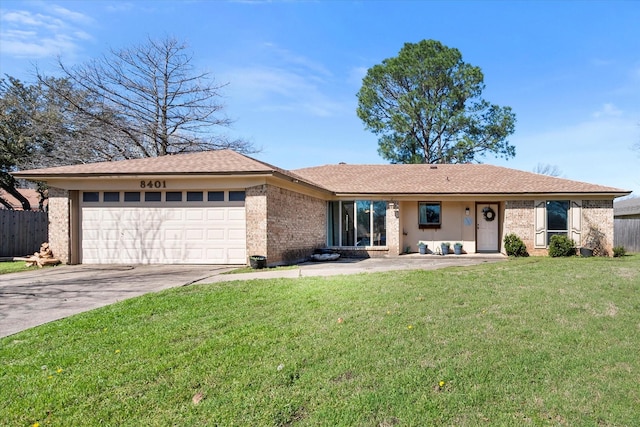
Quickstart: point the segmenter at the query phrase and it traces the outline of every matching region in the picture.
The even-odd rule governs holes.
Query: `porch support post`
[[[396,201],[390,201],[387,203],[386,220],[386,244],[389,250],[389,255],[396,256],[402,254],[401,242],[400,213],[400,203]]]

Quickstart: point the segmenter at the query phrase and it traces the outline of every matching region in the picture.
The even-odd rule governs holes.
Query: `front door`
[[[499,227],[498,204],[478,204],[476,207],[476,219],[477,225],[476,244],[477,252],[499,252]]]

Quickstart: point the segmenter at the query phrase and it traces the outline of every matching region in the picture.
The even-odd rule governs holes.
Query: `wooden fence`
[[[48,216],[47,212],[41,212],[8,210],[0,209],[0,257],[6,257],[23,256],[32,254],[40,249],[40,245],[48,240]]]
[[[640,219],[635,218],[633,219],[614,219],[614,246],[623,246],[627,252],[640,252]]]

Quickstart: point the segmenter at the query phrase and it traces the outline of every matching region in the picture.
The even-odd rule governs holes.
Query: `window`
[[[83,192],[83,202],[98,202],[99,200],[99,193],[97,192]]]
[[[373,201],[372,222],[372,242],[374,246],[386,246],[386,217],[387,203],[383,201]]]
[[[120,193],[118,192],[104,192],[103,197],[103,201],[106,202],[119,202],[120,198]]]
[[[418,202],[418,214],[419,228],[436,228],[440,227],[441,223],[441,206],[440,202]]]
[[[386,202],[382,201],[375,201],[359,200],[357,201],[344,201],[330,202],[328,209],[328,246],[386,246]]]
[[[203,193],[201,192],[194,192],[190,191],[188,192],[187,193],[187,201],[190,202],[202,202],[203,200]]]
[[[182,192],[166,192],[166,201],[169,202],[181,202],[182,200]]]
[[[548,246],[553,235],[561,235],[568,236],[569,226],[569,201],[547,201],[546,205],[547,237],[546,242]]]
[[[206,199],[210,202],[220,202],[224,201],[224,192],[222,191],[209,191],[208,194],[208,199]]]
[[[245,191],[229,191],[229,201],[245,201]]]
[[[127,202],[140,202],[140,192],[125,192],[124,195],[124,201]]]
[[[161,192],[145,192],[145,202],[160,202],[161,200]]]

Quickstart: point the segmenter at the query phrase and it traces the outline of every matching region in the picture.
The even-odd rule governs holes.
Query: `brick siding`
[[[613,256],[614,228],[614,223],[613,200],[582,200],[582,240],[586,239],[590,228],[593,227],[604,234],[603,248],[608,256]],[[576,243],[579,247],[582,244],[576,241]]]
[[[327,237],[326,233],[327,209],[326,201],[271,185],[261,185],[246,189],[245,205],[247,217],[247,243],[248,255],[261,255],[266,256],[268,265],[289,264],[308,259],[315,249],[326,246]]]
[[[402,254],[403,250],[401,247],[401,237],[399,213],[399,202],[387,202],[386,219],[386,244],[388,248],[388,255],[398,255]]]
[[[252,187],[246,189],[245,194],[246,226],[246,234],[247,256],[258,255],[267,256],[267,194],[266,185],[261,185]]]
[[[48,201],[49,207],[49,244],[54,256],[59,259],[62,263],[68,264],[70,261],[70,233],[69,222],[70,214],[69,195],[67,190],[49,187],[49,197]]]
[[[503,236],[512,233],[516,234],[523,242],[526,246],[527,250],[530,255],[547,255],[546,249],[534,249],[534,236],[535,232],[534,227],[534,200],[510,200],[505,202],[504,221],[504,226]]]
[[[534,200],[517,200],[515,201],[506,201],[505,206],[504,235],[514,233],[523,240],[530,255],[548,255],[547,249],[538,249],[534,248],[534,224],[535,220],[534,215]],[[584,240],[588,234],[590,226],[594,226],[605,235],[604,242],[604,247],[608,255],[612,255],[614,222],[613,211],[613,200],[582,200],[581,217],[581,238]],[[583,242],[575,242],[577,247],[581,246]]]
[[[342,258],[355,258],[359,259],[372,258],[381,258],[391,254],[389,249],[385,246],[377,247],[371,246],[364,248],[358,248],[350,247],[336,248],[335,251],[340,254]],[[393,254],[391,255],[398,256]]]
[[[247,255],[265,255],[269,265],[289,264],[308,259],[315,248],[325,247],[327,240],[327,202],[323,200],[272,185],[266,184],[247,188],[245,201],[247,230],[246,234],[247,246]],[[54,255],[64,263],[70,263],[70,214],[69,191],[51,187],[49,191],[49,242]],[[503,231],[503,235],[514,233],[522,239],[530,255],[547,255],[547,249],[534,249],[534,200],[511,200],[505,202]],[[591,225],[595,225],[604,235],[604,249],[612,256],[614,220],[612,200],[583,200],[581,213],[582,217],[582,239],[585,239]],[[390,202],[387,207],[387,247],[380,250],[373,249],[364,254],[359,249],[358,256],[379,256],[400,254],[403,250],[400,246],[400,221],[395,215],[396,207]],[[579,247],[583,242],[575,242]],[[351,257],[356,254],[343,254]]]

